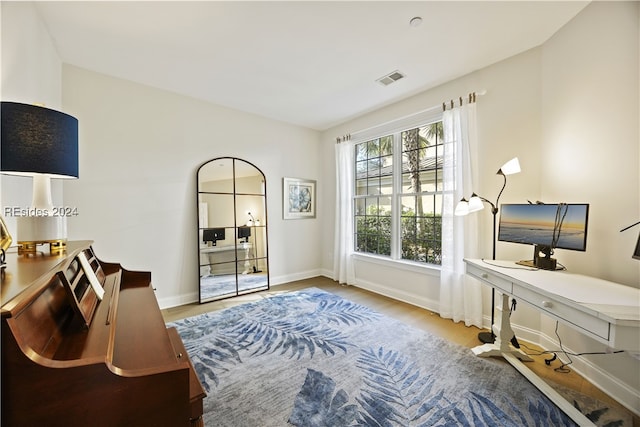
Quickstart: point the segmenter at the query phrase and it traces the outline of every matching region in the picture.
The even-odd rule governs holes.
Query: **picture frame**
[[[283,179],[283,219],[308,219],[316,217],[316,180],[285,177]]]

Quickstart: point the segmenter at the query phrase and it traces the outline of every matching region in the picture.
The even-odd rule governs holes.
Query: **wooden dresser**
[[[100,261],[94,254],[90,241],[68,242],[65,253],[57,255],[40,252],[30,255],[7,254],[7,267],[2,272],[1,299],[1,393],[1,426],[202,426],[202,400],[205,394],[177,331],[166,327],[151,285],[151,273],[127,271],[118,264]]]

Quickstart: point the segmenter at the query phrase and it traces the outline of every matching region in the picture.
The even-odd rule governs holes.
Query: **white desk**
[[[580,425],[591,425],[587,419],[536,375],[522,364],[519,360],[530,361],[529,357],[511,345],[510,341],[514,334],[510,323],[509,296],[528,303],[537,308],[547,315],[612,348],[640,352],[640,289],[634,288],[595,278],[562,271],[551,271],[532,269],[517,265],[512,261],[501,261],[473,259],[465,259],[467,274],[474,277],[491,286],[502,293],[502,302],[497,308],[496,322],[493,326],[493,332],[496,336],[495,343],[482,345],[471,350],[478,356],[502,356],[517,369]]]
[[[244,270],[241,274],[246,274],[251,271],[250,258],[250,251],[252,244],[248,242],[240,242],[236,245],[204,246],[200,246],[200,276],[206,276],[216,274],[235,274],[236,270],[236,262],[244,261]]]

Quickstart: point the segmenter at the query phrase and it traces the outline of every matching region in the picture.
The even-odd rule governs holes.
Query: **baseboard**
[[[291,282],[317,277],[321,275],[320,269],[314,269],[293,274],[274,276],[270,275],[270,285],[275,286]]]
[[[431,311],[438,312],[439,303],[430,299],[422,297],[393,288],[371,282],[360,280],[356,280],[355,286],[384,296],[416,306]]]
[[[197,292],[191,292],[191,293],[179,295],[174,297],[162,298],[158,299],[158,302],[160,309],[165,309],[179,306],[193,303],[199,301],[199,296]]]

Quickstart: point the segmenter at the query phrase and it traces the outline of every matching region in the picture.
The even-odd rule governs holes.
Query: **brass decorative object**
[[[0,265],[3,269],[6,265],[5,260],[5,254],[6,250],[10,247],[12,242],[12,238],[5,223],[4,218],[1,214],[0,217]]]

